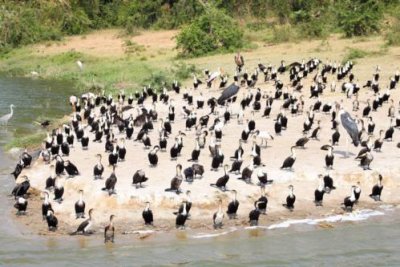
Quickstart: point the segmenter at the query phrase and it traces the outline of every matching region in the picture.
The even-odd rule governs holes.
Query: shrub
[[[179,80],[185,80],[192,76],[191,75],[195,73],[195,74],[199,73],[199,71],[194,64],[187,64],[183,62],[179,61],[174,63],[172,69],[171,67],[171,72],[176,79]]]
[[[348,61],[354,61],[352,60],[362,58],[366,57],[369,53],[369,52],[359,49],[355,48],[350,48],[344,57],[342,61],[342,63],[344,63]]]
[[[385,37],[387,45],[394,46],[400,46],[400,19],[396,20],[390,29],[386,34]]]
[[[177,48],[180,49],[180,54],[183,56],[198,56],[217,51],[231,51],[235,49],[243,47],[243,33],[239,28],[236,22],[230,17],[223,12],[215,9],[209,9],[205,14],[197,18],[189,25],[183,28],[177,37]]]
[[[77,34],[81,34],[88,31],[91,25],[91,22],[86,14],[83,10],[78,10],[73,13],[72,12],[68,12],[64,15],[62,23],[62,27],[61,30],[65,33],[70,35]]]
[[[347,37],[367,35],[376,32],[380,31],[380,21],[382,17],[382,10],[380,5],[378,1],[374,0],[344,0],[342,6],[341,4],[337,10],[338,12],[339,26],[344,32]]]

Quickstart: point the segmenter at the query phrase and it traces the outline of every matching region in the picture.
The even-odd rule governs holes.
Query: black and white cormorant
[[[361,190],[360,183],[359,180],[355,186],[354,190],[355,202],[356,203],[357,203],[361,195]]]
[[[286,203],[282,205],[291,211],[293,211],[294,207],[294,202],[295,204],[296,197],[293,192],[294,188],[293,185],[289,185],[289,193],[286,199]]]
[[[321,175],[318,175],[319,180],[319,184],[317,189],[314,192],[314,202],[316,206],[322,206],[323,197],[325,193],[325,188],[323,179],[323,175],[319,174]]]
[[[328,151],[325,157],[325,165],[327,169],[333,169],[334,157],[333,152],[333,148],[332,146],[328,146]]]
[[[148,159],[151,167],[153,167],[157,166],[158,162],[158,157],[157,153],[160,148],[159,146],[154,146],[152,150],[148,153]]]
[[[111,194],[116,194],[115,187],[115,186],[117,182],[117,178],[115,172],[115,166],[113,166],[113,170],[110,176],[106,179],[105,186],[105,187],[101,189],[104,191],[108,191],[109,196],[113,195]]]
[[[71,235],[83,234],[84,235],[89,235],[93,233],[92,229],[93,225],[93,217],[92,219],[94,209],[90,209],[88,215],[89,213],[89,218],[81,223],[78,227],[76,231],[71,233]]]
[[[24,181],[16,185],[13,189],[11,194],[16,198],[21,197],[22,197],[27,194],[28,191],[30,187],[30,182],[27,176],[22,176],[22,180]]]
[[[188,214],[186,208],[187,202],[185,201],[182,202],[183,207],[182,211],[177,214],[176,219],[176,228],[180,229],[184,229],[185,228],[185,224],[188,217]]]
[[[64,168],[69,176],[69,177],[73,177],[80,174],[76,166],[68,160],[67,159],[64,163]]]
[[[60,179],[57,175],[54,179],[55,179],[54,192],[54,198],[53,200],[59,203],[61,203],[63,200],[64,188],[61,182],[60,183]]]
[[[200,147],[199,142],[197,137],[195,143],[195,148],[193,150],[191,154],[191,159],[187,160],[189,161],[193,161],[197,162],[200,154]]]
[[[47,216],[49,210],[53,210],[52,207],[52,206],[49,200],[49,193],[46,191],[43,192],[44,196],[44,201],[43,201],[41,209],[42,209],[42,216],[43,220],[46,220],[46,216]]]
[[[237,179],[240,179],[244,181],[249,184],[253,183],[252,182],[251,179],[254,169],[254,165],[252,161],[249,166],[245,167],[242,171],[241,177]]]
[[[28,207],[28,202],[26,198],[22,196],[20,196],[16,198],[16,203],[15,201],[14,208],[18,209],[16,215],[26,215],[27,205]]]
[[[153,213],[151,209],[150,208],[150,202],[146,202],[146,206],[142,213],[142,217],[145,223],[145,225],[153,225]]]
[[[56,216],[54,215],[54,211],[51,209],[49,209],[46,214],[45,218],[47,222],[49,232],[50,231],[56,231],[58,226],[58,220]]]
[[[222,210],[222,199],[219,199],[219,202],[218,211],[213,214],[213,223],[214,229],[221,229],[223,225],[224,213]]]
[[[262,187],[263,187],[268,184],[272,184],[273,182],[273,180],[272,179],[268,179],[268,175],[266,171],[262,169],[259,169],[257,173],[257,177],[259,181],[259,185]]]
[[[104,167],[101,162],[102,158],[101,154],[97,154],[98,161],[97,164],[94,166],[93,173],[95,181],[97,179],[102,179],[102,175],[104,171]]]
[[[253,204],[257,205],[258,209],[259,210],[261,214],[266,214],[267,207],[268,201],[268,199],[265,190],[265,186],[261,186],[261,194],[257,201]]]
[[[83,190],[79,190],[79,199],[75,204],[75,209],[76,219],[83,218],[85,218],[85,207],[86,205],[84,201],[83,200],[83,195],[84,191]]]
[[[251,212],[250,210],[249,216],[249,220],[250,226],[257,226],[258,224],[259,217],[261,213],[258,207],[259,205],[259,201],[256,201],[254,205],[255,207]]]
[[[181,189],[180,187],[182,183],[183,179],[182,172],[182,165],[180,164],[179,163],[176,167],[176,174],[174,178],[173,177],[170,184],[170,188],[165,189],[165,191],[170,192],[176,192],[174,193],[179,194],[181,193]]]
[[[346,197],[343,202],[342,205],[343,205],[342,207],[345,211],[349,211],[351,212],[356,201],[355,192],[355,186],[352,186],[351,189],[351,195]]]
[[[114,147],[112,153],[109,154],[108,160],[109,162],[109,166],[113,166],[115,167],[118,161],[118,153],[116,149],[116,147]]]
[[[237,211],[240,203],[239,202],[237,199],[237,191],[235,190],[231,190],[231,191],[233,194],[233,198],[229,204],[228,203],[228,208],[226,213],[227,213],[229,219],[236,219],[237,217]]]
[[[287,157],[284,161],[281,167],[281,169],[292,169],[294,162],[295,164],[296,158],[295,147],[293,147],[295,146],[291,147],[291,154],[292,152],[291,156]]]
[[[136,186],[136,188],[143,188],[142,183],[146,182],[148,179],[148,177],[146,177],[145,172],[142,170],[137,170],[133,176],[132,180],[132,184]]]
[[[127,151],[125,145],[125,140],[126,139],[122,138],[121,137],[120,142],[117,147],[118,155],[118,160],[120,161],[124,161],[125,159],[126,153]]]
[[[374,185],[372,189],[372,193],[369,196],[376,201],[381,201],[381,196],[383,188],[382,180],[383,178],[381,174],[379,174],[378,181],[378,183]]]
[[[222,177],[218,178],[215,184],[210,184],[210,186],[216,187],[221,190],[224,191],[228,190],[226,186],[229,180],[229,174],[227,172],[228,165],[224,165],[224,175]]]

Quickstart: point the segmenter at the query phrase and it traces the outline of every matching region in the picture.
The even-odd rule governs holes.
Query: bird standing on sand
[[[294,188],[293,185],[289,185],[289,193],[286,199],[286,203],[282,205],[291,211],[293,211],[294,207],[294,202],[295,204],[296,197],[293,192]]]
[[[150,208],[150,202],[146,202],[146,206],[142,213],[142,216],[144,220],[146,226],[147,225],[153,225],[153,213],[151,209]]]
[[[380,199],[382,193],[383,187],[382,183],[382,179],[383,179],[381,174],[379,174],[378,181],[378,183],[372,187],[372,192],[369,196],[376,201],[381,201],[381,197]]]
[[[93,209],[90,209],[89,212],[89,218],[80,224],[75,232],[72,232],[71,235],[83,234],[84,235],[89,235],[93,233],[93,231],[91,230],[93,226],[93,217],[92,219],[93,213]]]
[[[213,221],[214,229],[221,229],[223,225],[224,212],[223,214],[222,209],[222,199],[219,199],[219,204],[218,211],[214,213],[213,217]]]
[[[180,211],[177,215],[176,220],[176,228],[180,229],[184,229],[185,227],[185,223],[188,217],[188,214],[186,210],[186,201],[183,201],[182,206],[183,204],[183,208],[181,213]]]
[[[84,201],[83,200],[83,190],[79,190],[79,199],[75,204],[75,209],[76,219],[83,218],[85,218],[85,206],[86,206]]]

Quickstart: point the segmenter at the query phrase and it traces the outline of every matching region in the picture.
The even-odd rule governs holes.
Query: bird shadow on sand
[[[343,158],[345,158],[354,157],[355,155],[354,153],[341,150],[337,150],[333,152],[334,154],[339,155]]]

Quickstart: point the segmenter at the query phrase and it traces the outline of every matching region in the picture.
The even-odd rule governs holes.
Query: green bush
[[[382,17],[382,8],[377,0],[342,0],[343,4],[337,9],[338,13],[338,23],[341,28],[344,32],[347,37],[367,35],[375,32],[379,32],[380,28],[380,21]]]
[[[66,13],[63,17],[62,25],[61,30],[65,33],[70,35],[77,34],[81,34],[86,32],[90,29],[91,23],[91,22],[86,13],[82,10],[78,10],[73,13]]]
[[[185,80],[192,76],[192,74],[197,74],[200,72],[196,67],[195,65],[191,64],[187,64],[183,62],[179,61],[174,63],[173,66],[170,71],[175,78],[175,79],[180,80]]]
[[[183,28],[177,37],[177,47],[180,51],[180,55],[185,56],[199,56],[213,52],[232,51],[235,49],[243,47],[243,32],[238,26],[237,22],[220,10],[214,9],[209,9],[205,14],[197,18],[190,24]]]
[[[342,61],[342,63],[344,63],[348,61],[354,61],[356,59],[362,58],[366,57],[369,53],[369,52],[359,49],[355,48],[349,48],[347,53],[345,55]]]
[[[391,46],[400,46],[400,21],[396,21],[389,31],[385,36],[387,44]]]

